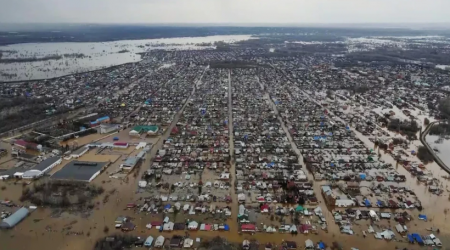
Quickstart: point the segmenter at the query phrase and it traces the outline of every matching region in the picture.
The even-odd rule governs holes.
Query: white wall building
[[[31,169],[23,173],[22,178],[26,179],[30,179],[37,178],[47,173],[56,166],[62,162],[62,158],[58,156],[54,156],[44,160]]]

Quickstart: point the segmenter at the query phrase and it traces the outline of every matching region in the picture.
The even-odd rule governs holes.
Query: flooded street
[[[136,177],[130,176],[125,180],[110,180],[107,175],[100,175],[93,183],[103,186],[107,193],[111,192],[109,203],[101,204],[101,197],[97,200],[95,208],[91,215],[86,218],[65,213],[58,217],[52,218],[52,212],[47,209],[39,209],[31,214],[28,218],[13,230],[0,232],[0,238],[6,249],[25,250],[36,247],[43,248],[50,246],[55,249],[68,250],[91,249],[96,240],[107,235],[102,231],[108,226],[108,234],[115,232],[111,222],[119,215],[130,216],[138,227],[132,234],[144,237],[159,234],[168,237],[178,233],[172,232],[157,233],[154,229],[150,231],[144,228],[148,222],[154,220],[162,220],[161,215],[147,215],[137,214],[133,211],[125,209],[127,204],[136,200],[136,184],[153,159],[165,140],[170,137],[170,131],[174,128],[185,109],[189,99],[195,94],[195,87],[164,133],[156,142]],[[238,205],[236,193],[232,191],[232,215],[227,222],[231,229],[229,232],[210,232],[200,231],[190,232],[191,237],[199,237],[206,239],[216,236],[225,237],[232,242],[241,242],[245,239],[256,240],[261,244],[266,243],[280,244],[284,240],[296,241],[302,247],[306,238],[317,242],[321,240],[329,244],[334,241],[340,241],[346,248],[355,247],[366,250],[391,249],[408,247],[410,249],[422,249],[417,246],[412,246],[405,242],[390,242],[377,240],[372,237],[363,238],[359,232],[352,236],[341,234],[338,226],[333,222],[333,215],[328,210],[324,209],[324,216],[329,221],[328,232],[320,230],[315,234],[294,236],[290,234],[270,233],[259,232],[253,235],[238,233],[238,225],[236,217]],[[450,237],[450,228],[447,217],[448,200],[442,196],[431,195],[427,190],[426,186],[410,180],[406,184],[412,187],[421,200],[424,207],[423,212],[429,215],[429,222],[413,221],[409,226],[411,230],[425,231],[425,227],[438,227],[441,231],[440,237],[444,244],[449,244]],[[228,112],[229,144],[230,152],[234,152],[233,113],[232,86],[233,82],[231,72],[228,72]],[[275,103],[271,100],[268,91],[263,91],[265,101],[269,103],[279,120],[289,142],[298,156],[299,162],[303,162],[302,156],[292,139],[284,122],[279,113]],[[381,159],[394,165],[399,173],[409,176],[408,172],[393,159],[390,155],[382,154]],[[15,185],[7,185],[8,195],[19,198],[22,187]],[[232,157],[230,170],[232,182],[232,189],[235,190],[235,183],[236,175],[234,157]],[[357,136],[370,148],[374,148],[374,144],[357,131]],[[320,186],[327,182],[314,181],[314,191],[318,194],[322,191]],[[363,221],[356,223],[355,228],[366,230],[369,223]],[[88,139],[77,139],[80,144],[101,138],[97,135]],[[323,197],[319,195],[318,196],[320,206],[325,204]],[[195,85],[199,88],[203,84],[201,78]],[[308,172],[308,180],[314,180],[312,174]],[[78,232],[82,235],[71,234],[67,236],[67,232]],[[263,84],[259,83],[262,89],[268,89]],[[416,219],[419,212],[412,212]],[[444,197],[449,196],[446,192]]]
[[[62,250],[92,249],[97,240],[111,234],[121,232],[113,227],[117,216],[128,216],[137,229],[127,234],[143,237],[163,235],[167,237],[182,235],[185,231],[158,232],[155,228],[147,229],[148,223],[161,221],[167,216],[176,223],[185,223],[187,219],[208,223],[229,225],[230,231],[189,231],[190,237],[199,237],[203,240],[217,236],[225,237],[230,241],[240,243],[245,239],[278,245],[285,241],[295,241],[303,250],[306,239],[325,242],[329,246],[334,242],[341,242],[345,250],[354,247],[364,250],[395,249],[425,249],[417,245],[410,244],[404,235],[389,241],[377,239],[371,234],[363,238],[370,225],[380,229],[394,229],[396,222],[390,218],[386,220],[351,220],[354,235],[345,235],[336,220],[335,211],[343,212],[349,207],[357,208],[356,204],[347,206],[329,206],[323,186],[340,181],[320,179],[305,165],[309,157],[306,146],[292,132],[294,123],[302,123],[302,118],[323,117],[318,119],[305,120],[308,126],[322,127],[324,119],[342,122],[347,137],[336,137],[336,144],[351,137],[361,140],[351,145],[347,152],[362,146],[360,151],[370,151],[378,163],[392,164],[397,174],[406,176],[406,182],[392,181],[387,184],[392,187],[407,187],[412,189],[416,195],[404,194],[409,198],[414,196],[419,199],[424,210],[369,207],[373,211],[394,213],[404,211],[411,215],[412,221],[407,223],[409,232],[430,233],[431,228],[437,228],[440,232],[436,233],[444,245],[450,244],[450,224],[447,217],[450,201],[447,174],[434,162],[424,166],[441,184],[445,192],[439,196],[431,193],[425,182],[420,182],[390,154],[376,146],[369,136],[357,131],[355,127],[333,112],[315,95],[286,79],[269,81],[263,78],[257,68],[243,69],[214,68],[206,64],[186,64],[179,67],[183,70],[170,73],[171,79],[150,78],[134,81],[125,89],[119,90],[119,95],[152,81],[159,81],[136,91],[145,93],[145,104],[139,100],[139,104],[130,107],[123,117],[127,122],[127,127],[117,132],[90,135],[65,141],[59,145],[79,146],[94,142],[104,143],[127,142],[127,149],[112,149],[92,150],[78,159],[82,161],[98,161],[111,163],[107,170],[94,179],[91,183],[101,187],[106,191],[92,202],[94,210],[74,213],[38,208],[16,227],[8,231],[0,231],[0,241],[6,249],[25,250],[32,248],[48,248]],[[217,219],[215,207],[211,212],[191,213],[187,209],[182,213],[169,212],[170,208],[154,213],[147,210],[140,212],[135,207],[155,198],[164,205],[172,205],[180,195],[202,195],[202,200],[179,199],[192,207],[191,200],[200,203],[201,209],[214,205],[220,206],[224,210],[231,208],[231,216]],[[293,215],[284,214],[274,219],[275,210],[281,207],[294,213],[300,203],[310,212],[320,206],[326,222],[324,229],[316,216],[303,213],[296,214],[304,224],[314,225],[315,229],[296,235],[280,230],[281,225],[295,224]],[[19,200],[24,189],[33,183],[23,180],[8,180],[3,183],[0,198],[22,204]],[[141,151],[134,147],[142,141],[152,145],[140,166],[118,178],[112,174],[119,172],[129,157],[134,157]],[[254,233],[241,232],[240,226],[247,224],[240,219],[240,204],[245,204],[245,209],[254,211],[256,219],[252,221],[259,230]],[[308,201],[292,200],[292,188],[286,188],[291,183],[313,193]],[[154,124],[156,119],[162,132],[132,136],[135,128]],[[146,178],[147,171],[156,169],[165,175],[151,180],[145,189],[138,186],[138,182]],[[362,178],[359,183],[362,191],[360,196],[378,198],[368,191],[374,182]],[[293,109],[299,110],[311,108],[309,115],[286,115],[294,113],[282,105],[286,103],[293,104]],[[418,148],[420,141],[414,140],[404,147],[408,153]],[[49,175],[61,170],[70,160],[64,159],[61,164],[50,170]],[[375,176],[383,169],[369,167],[363,171]],[[2,167],[11,168],[10,156],[1,159]],[[448,141],[435,146],[445,155]],[[306,178],[297,181],[294,171],[305,172]],[[314,129],[303,130],[301,136],[314,136]],[[405,160],[412,162],[419,161],[415,155],[407,154]],[[328,148],[320,148],[327,152],[343,148],[333,145]],[[259,188],[260,182],[267,181],[272,187]],[[214,182],[215,189],[206,189],[206,182]],[[172,67],[167,64],[155,71],[162,72]],[[173,175],[162,171],[175,169],[181,172]],[[265,231],[267,225],[277,227],[275,232]],[[419,214],[428,215],[428,221],[418,220]],[[427,116],[418,114],[418,120],[422,123]],[[210,200],[203,200],[204,196],[214,196],[212,205]],[[270,206],[270,212],[263,212],[263,205]],[[237,195],[249,196],[240,201]],[[270,181],[266,175],[276,173]],[[169,43],[166,39],[154,43]],[[117,44],[118,49],[128,48]],[[4,141],[0,146],[9,147]],[[221,199],[229,195],[231,200]],[[134,208],[126,208],[131,202]],[[169,40],[174,43],[184,40]],[[437,140],[429,135],[428,140]],[[305,102],[298,102],[301,96]],[[397,136],[392,131],[389,136]]]
[[[26,250],[37,246],[46,247],[51,246],[55,249],[67,250],[90,249],[98,238],[106,235],[103,231],[104,227],[109,227],[109,233],[113,233],[114,228],[111,222],[120,214],[135,218],[135,212],[125,209],[127,204],[136,200],[135,195],[138,181],[147,168],[153,160],[158,150],[162,147],[163,141],[169,137],[172,129],[176,124],[185,107],[188,103],[189,98],[187,98],[179,112],[175,115],[171,124],[166,129],[164,133],[153,146],[141,168],[136,176],[130,175],[124,180],[111,180],[107,174],[102,174],[93,181],[93,184],[100,185],[105,189],[105,193],[111,192],[110,198],[108,203],[101,203],[101,196],[95,201],[96,205],[90,216],[86,218],[81,218],[80,216],[64,213],[60,216],[53,218],[51,209],[39,209],[33,213],[17,227],[12,230],[6,231],[0,231],[0,239],[8,249]],[[20,203],[18,199],[22,189],[21,185],[13,185],[10,183],[7,185],[8,197],[2,196],[3,199],[10,199],[15,202]],[[146,224],[142,219],[136,218],[136,222],[138,229],[142,230]],[[83,232],[83,235],[66,235],[67,227],[70,227],[69,231],[78,232]],[[92,138],[83,138],[83,140],[77,139],[79,143],[83,142],[87,143],[92,141]],[[19,245],[16,238],[24,239]],[[201,76],[196,84],[197,86],[201,84]],[[189,96],[195,94],[195,87]],[[100,160],[97,155],[95,159]],[[69,223],[76,221],[76,223],[71,224]],[[42,230],[47,227],[49,230]],[[148,219],[152,218],[148,215]]]

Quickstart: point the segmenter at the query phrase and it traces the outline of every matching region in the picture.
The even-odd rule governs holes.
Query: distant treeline
[[[433,48],[421,48],[416,48],[404,50],[400,48],[396,49],[390,48],[389,49],[381,48],[371,51],[357,52],[350,53],[346,55],[347,59],[354,61],[369,62],[377,61],[392,62],[396,64],[401,64],[408,63],[411,61],[415,61],[422,60],[435,64],[450,65],[450,56],[448,56],[450,50],[443,48],[439,49]],[[434,67],[432,64],[430,67]]]
[[[197,37],[217,35],[237,35],[260,34],[268,34],[260,37],[268,37],[272,35],[279,38],[270,37],[274,43],[282,43],[285,41],[334,41],[341,40],[345,37],[388,36],[416,36],[437,35],[450,36],[450,31],[442,30],[427,31],[427,30],[368,28],[363,29],[359,28],[299,27],[252,27],[208,26],[203,27],[175,26],[156,26],[134,25],[86,25],[82,24],[78,25],[70,24],[15,24],[7,25],[2,25],[0,33],[0,45],[22,43],[63,42],[99,42],[119,40],[149,39],[160,38],[187,37]],[[8,31],[18,31],[18,33],[11,33]],[[281,34],[293,34],[291,35],[279,35]],[[55,34],[55,30],[60,31]]]
[[[450,135],[450,124],[444,123],[437,123],[439,124],[434,124],[430,129],[429,134],[432,135]]]
[[[0,72],[0,76],[7,78],[17,77],[17,74],[13,73],[14,74],[8,73]]]
[[[11,63],[21,63],[30,62],[43,61],[54,60],[58,60],[62,58],[62,56],[58,55],[52,55],[43,57],[39,58],[37,57],[23,58],[12,58],[0,59],[0,63],[6,64]]]
[[[39,98],[14,97],[12,98],[0,98],[0,133],[20,127],[24,125],[28,124],[47,118],[46,110],[53,108],[50,104],[53,100],[50,98]],[[53,114],[58,114],[63,113],[69,110],[68,108],[60,108]]]
[[[82,53],[67,53],[62,55],[66,58],[82,58],[86,57],[86,55]]]
[[[54,55],[50,55],[43,57],[39,57],[19,58],[8,58],[0,59],[0,63],[6,64],[11,63],[18,63],[33,62],[40,61],[59,60],[63,58],[84,58],[85,56],[84,54],[76,53],[71,53],[73,54]]]

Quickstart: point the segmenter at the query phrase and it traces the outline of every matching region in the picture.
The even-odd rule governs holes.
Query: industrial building
[[[128,157],[125,161],[125,162],[120,165],[120,168],[127,171],[131,171],[137,164],[140,160],[142,158],[138,157]]]
[[[29,214],[29,210],[27,208],[23,207],[5,219],[0,223],[0,228],[3,229],[10,229],[14,227],[15,226]]]
[[[10,178],[15,178],[13,177],[21,178],[25,172],[33,168],[35,164],[31,163],[22,161],[20,161],[12,168],[5,170],[7,171],[2,171],[0,174],[0,180],[6,180]]]
[[[102,169],[106,168],[109,164],[109,162],[91,162],[73,161],[68,163],[60,170],[53,175],[50,179],[63,180],[68,180],[81,181],[90,182],[94,179],[101,173]]]
[[[145,133],[150,136],[152,135],[156,135],[159,130],[159,127],[155,125],[150,125],[152,126],[135,126],[129,133],[130,136],[133,136],[140,137],[142,133],[143,134]]]
[[[101,125],[97,127],[97,132],[100,134],[105,134],[115,132],[119,130],[121,126],[118,124],[99,124]]]
[[[99,125],[105,123],[109,123],[110,121],[110,117],[108,116],[103,117],[99,118],[94,121],[90,122],[90,126],[93,127],[95,127]]]
[[[22,178],[26,179],[30,179],[37,178],[47,173],[57,165],[61,163],[62,161],[61,157],[57,156],[53,157],[51,157],[42,161],[34,167],[27,171],[23,173]]]
[[[89,147],[82,147],[78,149],[71,153],[71,157],[74,158],[78,158],[85,154],[85,153],[89,151]]]

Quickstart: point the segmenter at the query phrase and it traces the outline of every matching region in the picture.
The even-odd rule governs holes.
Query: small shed
[[[401,224],[397,224],[396,227],[397,232],[400,233],[400,234],[405,232],[404,228]]]
[[[174,235],[170,241],[170,247],[181,247],[183,242],[183,238],[181,236],[175,235],[175,237]]]
[[[147,237],[147,238],[144,243],[144,246],[147,247],[151,247],[152,244],[154,239],[152,236],[151,236]]]
[[[198,223],[195,221],[191,221],[190,223],[189,221],[188,228],[190,230],[197,230],[198,228]]]
[[[163,230],[166,231],[173,231],[174,229],[174,223],[172,222],[167,222],[169,223],[165,223],[163,227]]]
[[[245,224],[241,225],[241,230],[244,232],[252,232],[256,231],[256,226],[253,224]]]
[[[312,240],[308,239],[305,241],[305,248],[308,249],[314,249],[314,244]]]
[[[297,249],[297,243],[293,241],[285,241],[286,247],[288,249]]]
[[[184,240],[184,242],[183,247],[185,248],[189,248],[193,246],[194,240],[192,239],[188,238]]]
[[[158,236],[156,239],[154,246],[155,247],[163,247],[165,241],[165,237],[163,236]]]

